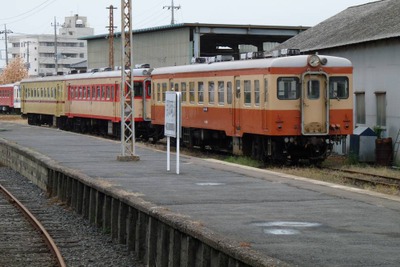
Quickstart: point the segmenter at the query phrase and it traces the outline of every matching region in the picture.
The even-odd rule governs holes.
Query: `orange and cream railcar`
[[[347,59],[329,56],[305,55],[269,58],[158,68],[152,72],[153,93],[152,100],[152,124],[162,128],[164,123],[164,113],[165,91],[173,90],[182,92],[182,142],[189,146],[196,146],[227,150],[236,154],[244,154],[258,159],[291,160],[307,159],[317,162],[323,160],[331,150],[334,143],[339,142],[353,132],[353,122],[352,63]]]
[[[65,105],[67,98],[67,94],[64,76],[50,76],[48,77],[43,77],[23,79],[20,83],[21,93],[21,111],[24,116],[27,116],[29,124],[38,125],[57,125],[57,121],[65,115]]]
[[[66,120],[61,123],[60,128],[71,129],[81,132],[96,132],[116,136],[120,136],[121,109],[120,95],[121,79],[121,71],[107,71],[91,73],[70,75],[66,76],[66,83],[68,96],[66,108]],[[136,136],[147,138],[149,134],[150,117],[151,85],[148,69],[133,69],[135,97],[134,95],[134,107]]]

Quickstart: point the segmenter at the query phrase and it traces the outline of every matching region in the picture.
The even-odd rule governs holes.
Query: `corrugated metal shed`
[[[384,0],[351,7],[290,39],[279,46],[278,48],[297,48],[304,52],[313,51],[350,45],[357,44],[391,38],[395,38],[400,36],[400,0]]]

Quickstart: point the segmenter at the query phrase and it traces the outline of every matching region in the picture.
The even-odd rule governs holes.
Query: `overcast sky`
[[[239,0],[174,0],[174,5],[181,8],[175,10],[175,23],[195,23],[240,24],[294,26],[313,26],[351,6],[374,2],[374,0]],[[0,12],[0,31],[4,31],[4,24],[15,34],[51,34],[55,31],[52,25],[55,16],[58,23],[64,23],[64,17],[76,14],[87,17],[89,26],[95,28],[95,34],[103,34],[109,32],[106,28],[109,22],[109,10],[105,8],[111,5],[118,8],[114,11],[114,25],[118,27],[115,31],[121,31],[121,0],[2,0]],[[171,23],[171,10],[167,9],[172,5],[172,0],[132,0],[133,29],[140,29],[157,26],[167,25]],[[0,50],[4,48],[4,34],[0,34]],[[0,60],[0,67],[4,64]]]

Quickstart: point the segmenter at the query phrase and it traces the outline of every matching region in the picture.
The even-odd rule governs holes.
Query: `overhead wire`
[[[6,24],[8,25],[11,24],[24,20],[38,13],[44,9],[58,0],[46,0],[46,1],[32,9],[26,12],[20,14],[16,16],[10,18],[0,19],[1,20],[8,20],[13,18],[17,18],[23,16],[25,17],[13,20],[10,22],[3,23],[3,25]],[[31,12],[34,11],[36,12]]]

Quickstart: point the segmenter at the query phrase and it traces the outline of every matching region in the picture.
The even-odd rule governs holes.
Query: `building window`
[[[377,118],[376,125],[378,126],[385,127],[386,125],[386,92],[376,92],[376,108],[377,108],[376,112]]]
[[[365,92],[356,92],[355,94],[356,100],[356,104],[355,102],[356,108],[356,124],[364,124],[366,123],[366,119],[365,100]]]

